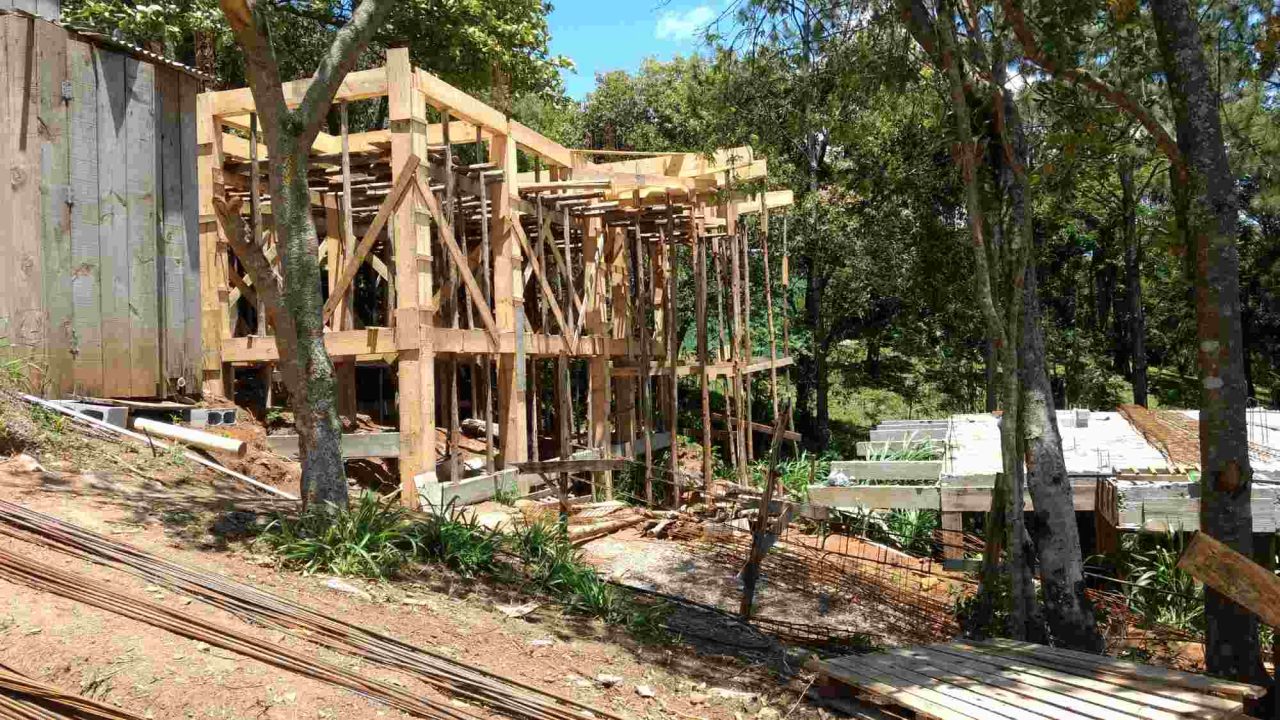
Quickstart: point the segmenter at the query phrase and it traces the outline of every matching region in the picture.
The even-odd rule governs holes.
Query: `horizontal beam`
[[[400,446],[400,434],[396,432],[383,432],[381,433],[351,433],[342,435],[341,446],[342,457],[348,459],[373,458],[399,458]],[[274,452],[295,459],[299,454],[299,435],[267,435],[267,446]]]
[[[592,459],[577,459],[516,463],[515,467],[522,473],[548,474],[557,473],[603,472],[623,470],[630,466],[634,462],[626,459],[616,459],[594,458]]]
[[[334,98],[334,102],[353,101],[384,96],[389,91],[386,67],[372,69],[348,73],[342,82]],[[232,116],[256,111],[251,89],[247,88],[206,93],[212,116]],[[301,102],[312,82],[312,78],[308,78],[282,83],[282,89],[286,104],[291,108],[297,107]]]
[[[886,485],[864,485],[843,487],[809,486],[809,502],[835,507],[861,507],[875,509],[929,509],[950,512],[985,512],[990,510],[992,487],[957,487]],[[1073,481],[1073,504],[1076,511],[1093,511],[1095,507],[1096,481],[1091,479],[1086,481]],[[1024,507],[1028,511],[1034,509],[1028,492]]]
[[[396,341],[394,328],[371,327],[357,330],[330,331],[325,333],[325,342],[329,355],[336,358],[395,355],[400,348]],[[437,355],[457,354],[472,355],[516,353],[516,335],[510,332],[499,334],[497,351],[491,345],[488,333],[477,329],[423,328],[431,332]],[[279,359],[274,337],[233,337],[222,342],[223,361],[239,363],[272,362]],[[606,355],[612,357],[628,357],[636,351],[627,340],[584,335],[576,340],[567,337],[568,354],[576,357]],[[554,357],[566,351],[566,344],[560,335],[525,334],[524,351],[526,355]]]
[[[942,461],[921,461],[904,460],[900,461],[835,461],[831,463],[830,474],[841,473],[855,480],[938,480],[942,470]]]

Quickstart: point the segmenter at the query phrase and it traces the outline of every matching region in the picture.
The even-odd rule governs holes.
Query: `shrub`
[[[494,571],[497,566],[497,556],[501,549],[502,541],[499,534],[480,525],[475,514],[455,507],[454,502],[450,503],[424,520],[414,523],[409,530],[422,558],[442,563],[466,577]]]
[[[394,574],[418,552],[419,545],[406,511],[391,502],[381,502],[373,492],[365,491],[353,507],[344,509],[330,503],[317,507],[312,507],[296,518],[279,517],[269,524],[260,539],[278,555],[286,566],[308,573],[324,573],[382,579]]]

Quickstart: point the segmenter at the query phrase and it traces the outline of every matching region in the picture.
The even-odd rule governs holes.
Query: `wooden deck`
[[[868,705],[853,714],[862,718],[924,718],[935,720],[1177,720],[1228,718],[1242,716],[1244,700],[1264,695],[1263,688],[1190,673],[1028,643],[993,641],[950,643],[897,649],[871,654],[842,657],[817,663],[816,669],[825,682],[827,691],[848,691]]]

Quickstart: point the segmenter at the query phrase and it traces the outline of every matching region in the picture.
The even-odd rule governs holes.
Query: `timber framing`
[[[483,421],[487,472],[530,466],[563,471],[576,450],[597,450],[606,458],[616,446],[643,457],[647,496],[665,476],[672,501],[710,480],[679,477],[679,469],[654,467],[651,438],[674,429],[681,410],[701,410],[702,426],[688,430],[708,447],[721,437],[739,474],[745,477],[754,432],[773,419],[749,417],[751,376],[763,372],[776,399],[779,372],[792,364],[788,343],[776,343],[767,218],[792,206],[791,191],[765,190],[769,163],[747,146],[708,153],[643,154],[567,148],[412,64],[405,49],[393,49],[385,66],[349,73],[336,94],[341,132],[319,134],[312,148],[309,182],[325,286],[326,347],[339,370],[339,409],[354,416],[357,364],[393,368],[397,440],[379,441],[377,453],[398,463],[402,502],[416,508],[437,485],[437,457],[457,463],[461,422]],[[244,198],[245,221],[276,263],[270,198],[265,195],[268,151],[260,142],[252,92],[244,88],[202,94],[197,103],[202,279],[203,391],[233,397],[236,373],[267,378],[278,356],[273,330],[249,278],[222,233],[213,211],[214,198]],[[387,129],[350,132],[347,107],[372,99],[387,103]],[[750,267],[763,257],[765,286],[755,319],[769,318],[769,338],[752,347]],[[589,469],[609,498],[621,463],[596,461]],[[698,286],[697,318],[681,322],[676,297]],[[311,81],[304,79],[282,85],[287,104],[300,103]],[[773,246],[786,291],[785,222]],[[683,352],[682,327],[696,334],[698,352]],[[699,377],[703,392],[681,391],[679,377]],[[709,386],[723,392],[726,406],[711,413]],[[720,308],[718,322],[708,322],[709,308]],[[441,477],[460,479],[455,463]]]

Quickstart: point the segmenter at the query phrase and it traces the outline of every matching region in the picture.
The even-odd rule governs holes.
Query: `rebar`
[[[223,610],[252,623],[270,627],[330,649],[410,674],[437,690],[513,717],[534,720],[569,720],[600,717],[621,720],[618,716],[332,617],[251,586],[214,574],[191,569],[41,513],[0,499],[0,533],[129,573]],[[191,620],[152,602],[124,595],[98,583],[45,566],[0,551],[0,575],[151,624],[276,665],[350,688],[403,710],[429,718],[455,718],[474,717],[453,707],[416,698],[389,685],[366,680],[339,668],[258,641],[233,630]]]

